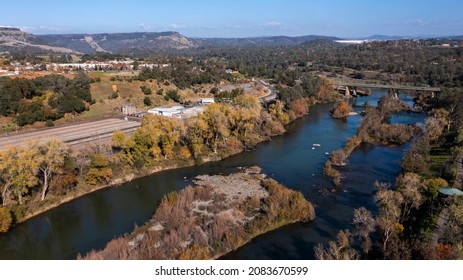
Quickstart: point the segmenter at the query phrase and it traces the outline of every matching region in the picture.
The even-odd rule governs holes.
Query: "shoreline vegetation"
[[[347,160],[353,151],[363,143],[387,145],[401,145],[407,142],[422,130],[415,125],[391,124],[388,122],[390,114],[412,109],[406,103],[399,99],[392,96],[385,96],[380,99],[376,108],[366,105],[363,113],[364,117],[360,126],[357,130],[356,134],[347,140],[344,148],[331,152],[330,157],[325,163],[323,170],[325,176],[331,178],[334,186],[337,187],[341,185],[341,173],[334,167],[347,165]],[[350,113],[348,102],[342,102],[335,105],[332,111],[334,118],[345,117]]]
[[[119,131],[114,133],[111,145],[94,147],[75,155],[61,143],[57,145],[61,153],[59,162],[52,162],[50,145],[54,140],[39,147],[32,143],[26,147],[10,147],[0,153],[0,155],[12,159],[10,163],[0,166],[3,175],[2,180],[9,183],[2,188],[2,209],[7,209],[2,227],[2,232],[6,232],[14,225],[87,194],[107,187],[119,185],[136,178],[147,176],[159,171],[202,164],[209,161],[217,161],[246,150],[285,132],[284,126],[307,114],[310,106],[318,103],[331,102],[336,99],[336,94],[326,81],[315,77],[312,86],[306,89],[301,88],[283,101],[278,100],[264,108],[255,96],[241,93],[228,103],[218,103],[209,105],[207,110],[196,117],[188,120],[180,120],[154,115],[148,115],[143,118],[141,127],[130,137]],[[27,174],[7,173],[20,165],[20,158],[28,157],[29,166]],[[286,96],[285,92],[295,89],[280,87],[280,93]],[[49,165],[53,167],[46,172],[47,180],[41,170]]]
[[[394,182],[377,181],[374,183],[377,212],[361,207],[353,210],[352,229],[341,229],[335,239],[325,244],[317,244],[314,248],[316,260],[386,259],[404,260],[411,259],[440,260],[463,259],[463,222],[461,218],[463,211],[463,200],[461,196],[446,196],[439,193],[440,189],[452,185],[457,189],[461,189],[461,163],[463,156],[461,122],[454,121],[457,125],[451,130],[450,124],[455,117],[455,112],[450,112],[445,109],[453,106],[444,96],[420,101],[422,107],[428,108],[426,122],[423,126],[417,127],[412,135],[413,139],[409,149],[402,156],[400,173]],[[331,159],[327,163],[329,169],[334,162],[345,162],[347,155],[363,142],[375,144],[384,144],[389,142],[377,141],[382,138],[374,137],[377,125],[372,125],[371,112],[367,111],[365,118],[356,135],[349,139],[344,150],[333,152]],[[332,167],[335,181],[341,174]],[[390,111],[378,108],[376,113]],[[394,145],[402,142],[394,141]],[[367,141],[371,137],[373,142]]]
[[[196,176],[195,187],[189,186],[182,190],[165,195],[152,218],[144,225],[136,228],[128,236],[116,238],[109,242],[103,250],[89,252],[83,257],[79,255],[77,259],[184,259],[188,260],[215,259],[242,246],[258,235],[275,229],[287,224],[298,222],[310,222],[316,217],[313,205],[299,192],[288,189],[272,179],[267,179],[259,167],[249,167],[240,172],[226,176],[218,175],[211,176],[207,175]]]

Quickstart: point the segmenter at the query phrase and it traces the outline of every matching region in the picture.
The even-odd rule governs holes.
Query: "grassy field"
[[[96,102],[89,106],[89,110],[78,115],[72,114],[68,114],[63,118],[54,122],[56,124],[60,124],[78,121],[83,121],[111,116],[122,116],[122,106],[126,104],[132,104],[140,111],[145,111],[150,108],[162,106],[169,106],[177,104],[172,100],[165,100],[165,93],[169,90],[178,90],[180,96],[182,101],[189,101],[194,102],[206,97],[214,97],[208,92],[217,85],[212,84],[197,86],[179,91],[175,85],[168,83],[159,82],[155,80],[149,80],[145,82],[132,79],[139,74],[137,71],[120,71],[118,72],[91,72],[87,74],[90,78],[100,80],[91,84],[91,93],[92,97]],[[0,134],[11,132],[17,129],[13,118],[0,117]],[[52,74],[51,72],[32,72],[19,75],[14,77],[32,78]],[[38,122],[32,125],[20,128],[20,130],[26,130],[45,127],[45,122]],[[259,89],[253,88],[254,89],[245,91],[259,96],[266,94]],[[140,88],[140,86],[149,87],[153,93],[149,95],[145,95]],[[153,104],[147,107],[144,103],[145,97],[149,97]],[[74,78],[74,74],[62,74],[70,79]],[[164,91],[163,95],[155,94],[160,88]],[[229,85],[232,87],[241,87],[234,85]],[[114,80],[115,77],[122,79]],[[116,98],[115,91],[118,93]]]
[[[121,107],[125,104],[132,104],[141,110],[145,110],[159,106],[168,106],[176,104],[172,100],[166,101],[163,96],[156,94],[159,89],[163,89],[164,93],[168,90],[173,90],[177,89],[173,84],[167,85],[159,83],[155,80],[151,80],[144,82],[134,80],[132,81],[111,81],[111,77],[116,76],[125,76],[124,73],[117,73],[93,72],[88,74],[90,78],[100,78],[102,82],[96,82],[91,84],[91,93],[96,102],[91,106],[89,111],[85,112],[76,118],[83,119],[117,114],[121,114]],[[178,90],[182,100],[187,100],[194,101],[198,100],[202,97],[212,97],[208,92],[214,86],[210,85],[199,88],[195,90],[192,89]],[[140,86],[144,86],[148,87],[152,90],[152,94],[146,95],[141,91]],[[143,100],[147,96],[153,101],[151,106],[145,106]],[[118,98],[111,98],[111,97],[117,87]]]
[[[430,167],[431,173],[435,176],[441,176],[442,173],[446,163],[448,163],[451,159],[451,153],[449,149],[440,147],[433,147],[430,154],[431,156]]]

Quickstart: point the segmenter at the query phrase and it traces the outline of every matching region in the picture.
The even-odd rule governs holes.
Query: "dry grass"
[[[311,221],[315,216],[313,206],[306,200],[301,193],[290,190],[282,186],[273,180],[264,178],[263,174],[254,174],[261,169],[254,168],[249,172],[233,174],[228,176],[203,176],[200,182],[203,186],[188,187],[179,192],[171,193],[165,196],[151,221],[141,228],[137,228],[128,237],[115,239],[109,243],[104,250],[98,252],[92,251],[85,256],[86,259],[206,259],[215,258],[244,244],[254,237],[260,234],[276,228],[285,224],[301,221]],[[256,189],[253,198],[246,195],[239,196],[247,186]],[[232,199],[226,199],[230,192],[224,190],[237,188]],[[259,198],[259,192],[264,192]]]

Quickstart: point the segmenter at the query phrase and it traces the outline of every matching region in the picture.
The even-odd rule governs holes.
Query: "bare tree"
[[[386,252],[388,243],[390,240],[400,232],[403,231],[403,227],[400,223],[401,211],[401,206],[403,201],[403,197],[399,192],[389,189],[390,185],[387,183],[375,182],[375,187],[379,190],[375,196],[377,203],[379,207],[379,215],[376,220],[377,225],[378,225],[383,245],[382,248],[383,252]]]
[[[366,208],[362,207],[354,210],[354,214],[353,223],[355,228],[353,232],[354,236],[358,236],[362,243],[362,249],[365,254],[367,254],[371,248],[372,244],[370,234],[375,231],[376,222],[371,212],[366,209]]]
[[[359,256],[357,251],[350,246],[351,239],[351,233],[347,230],[341,230],[337,235],[336,241],[330,241],[326,248],[321,244],[317,244],[314,248],[315,254],[315,258],[319,260],[353,260],[358,259]]]
[[[49,182],[53,174],[58,173],[60,168],[63,166],[65,157],[68,152],[67,148],[64,143],[58,140],[54,139],[49,141],[44,144],[41,144],[36,147],[39,153],[39,169],[43,176],[43,186],[41,194],[41,200],[44,200],[49,186]]]

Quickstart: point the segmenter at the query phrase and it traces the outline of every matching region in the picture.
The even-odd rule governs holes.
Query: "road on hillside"
[[[270,84],[261,80],[256,81],[262,86],[267,88],[269,91],[270,92],[266,95],[259,98],[264,102],[268,102],[276,99],[277,97],[277,92],[273,85]]]

